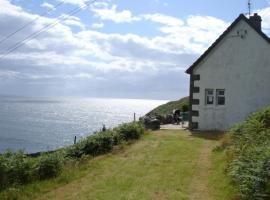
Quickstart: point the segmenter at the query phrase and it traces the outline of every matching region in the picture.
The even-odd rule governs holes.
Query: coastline
[[[108,129],[118,126],[119,124],[132,121],[134,112],[137,114],[137,119],[159,105],[164,103],[164,101],[155,100],[105,99],[80,98],[64,99],[64,101],[59,101],[59,99],[36,99],[36,101],[25,99],[11,99],[2,101],[0,97],[0,105],[1,109],[0,116],[0,125],[1,129],[0,144],[0,152],[2,153],[9,148],[15,151],[25,148],[25,152],[31,154],[39,152],[43,152],[52,151],[72,144],[75,136],[79,139],[84,138],[99,130],[104,123]]]

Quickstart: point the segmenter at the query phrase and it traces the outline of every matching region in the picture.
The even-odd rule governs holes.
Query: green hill
[[[185,112],[186,111],[187,111],[189,103],[189,97],[185,97],[183,98],[179,99],[181,100],[173,101],[169,102],[160,106],[159,106],[148,113],[147,116],[154,115],[165,115],[171,113],[175,109],[179,109],[183,111],[183,107]]]

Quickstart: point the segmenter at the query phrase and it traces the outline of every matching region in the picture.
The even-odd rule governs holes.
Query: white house
[[[251,113],[263,107],[270,105],[270,39],[261,30],[261,17],[255,14],[248,19],[242,13],[228,28],[206,51],[192,66],[187,69],[186,73],[190,74],[190,110],[191,112],[189,122],[190,129],[195,130],[227,130],[235,124],[242,121]]]

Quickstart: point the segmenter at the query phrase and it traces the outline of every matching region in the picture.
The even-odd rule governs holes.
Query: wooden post
[[[75,135],[74,140],[74,144],[76,144],[76,139],[77,139]]]
[[[136,113],[134,113],[134,122],[136,122]]]

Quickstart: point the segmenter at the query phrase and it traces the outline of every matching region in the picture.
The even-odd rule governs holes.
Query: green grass
[[[199,180],[199,182],[206,185],[207,191],[213,199],[222,200],[230,200],[234,192],[231,187],[229,181],[224,174],[224,155],[219,152],[211,153],[213,148],[218,142],[215,140],[209,140],[202,137],[193,136],[187,131],[157,131],[146,135],[140,140],[131,145],[118,147],[112,153],[94,158],[86,158],[78,163],[72,163],[58,178],[36,183],[17,189],[2,192],[0,195],[0,200],[13,199],[24,200],[28,199],[51,200],[69,200],[73,199],[80,200],[94,200],[98,199],[119,200],[155,199],[156,200],[163,199],[188,200],[191,194],[194,181]],[[211,155],[209,159],[211,166],[206,173],[210,174],[209,179],[200,180],[200,174],[204,174],[204,172],[198,172],[202,147],[207,149]]]
[[[225,151],[214,151],[212,155],[212,161],[213,171],[212,169],[211,174],[209,177],[209,182],[213,189],[212,191],[214,199],[221,200],[228,200],[235,199],[237,192],[236,187],[233,185],[231,180],[226,173],[225,174],[226,168]]]
[[[148,116],[153,115],[161,115],[159,116],[165,115],[171,113],[174,109],[178,109],[182,110],[182,108],[184,105],[188,108],[189,97],[185,97],[181,99],[176,101],[172,101],[157,107],[157,108],[154,109],[147,114]]]

